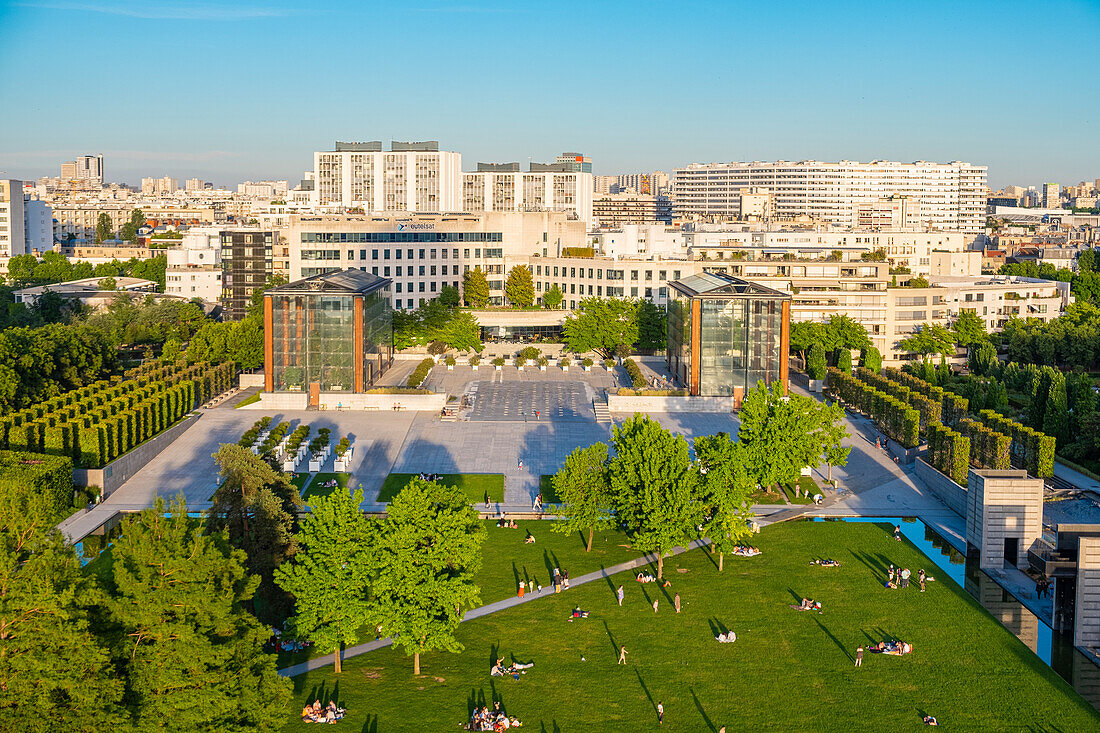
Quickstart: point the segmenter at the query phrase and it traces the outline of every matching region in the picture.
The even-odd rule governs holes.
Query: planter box
[[[547,367],[545,366],[541,366],[539,367],[540,371],[546,371]]]
[[[809,379],[808,382],[808,389],[810,392],[821,393],[823,390],[824,380],[817,380]]]
[[[520,366],[522,365],[518,366],[517,367],[518,371],[522,371],[524,370],[524,366]]]
[[[585,372],[587,372],[591,371],[591,367],[589,366],[584,366],[583,368]]]
[[[502,370],[502,366],[495,366],[495,368],[497,371],[501,371]]]
[[[321,469],[321,461],[310,459],[308,466],[310,472],[319,472]]]
[[[474,371],[478,371],[479,365],[473,364],[475,365],[471,365],[471,369]]]
[[[454,369],[454,365],[447,365],[447,370],[449,371],[453,371]]]
[[[894,440],[889,440],[889,453],[893,456],[897,456],[899,464],[907,465],[912,464],[919,454],[919,448],[906,449]]]
[[[563,371],[568,372],[570,367],[568,366],[570,365],[564,365],[564,363],[561,367]]]
[[[334,467],[336,472],[341,473],[348,472],[350,464],[350,461],[342,460],[339,459],[335,461]]]
[[[296,461],[290,460],[284,460],[282,466],[282,470],[285,472],[291,472],[295,469],[296,465]]]

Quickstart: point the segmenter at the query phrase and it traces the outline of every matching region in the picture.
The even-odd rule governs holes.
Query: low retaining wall
[[[898,458],[898,463],[906,465],[912,464],[920,452],[920,448],[905,449],[896,441],[890,439],[888,451],[891,455]]]
[[[242,390],[251,387],[264,387],[264,378],[265,376],[263,372],[253,373],[249,373],[247,374],[242,372],[239,376],[239,386]]]
[[[73,484],[80,486],[100,486],[104,499],[129,479],[200,420],[199,415],[187,415],[178,423],[100,469],[73,469]]]
[[[411,394],[320,393],[319,406],[321,410],[393,410],[395,405],[399,405],[401,409],[417,411],[440,411],[447,403],[447,395],[443,393],[436,393],[424,395]],[[236,408],[243,410],[306,410],[308,405],[308,394],[303,392],[280,392],[274,393],[262,392],[259,401]]]
[[[935,495],[939,498],[953,511],[965,518],[967,505],[967,489],[952,480],[931,466],[921,458],[917,458],[914,464],[916,474]]]
[[[608,395],[608,411],[617,412],[731,412],[735,407],[734,397],[667,396],[630,396]]]
[[[305,410],[308,405],[308,392],[280,392],[276,393],[266,392],[261,392],[259,401],[246,405],[242,405],[234,409],[247,410]]]

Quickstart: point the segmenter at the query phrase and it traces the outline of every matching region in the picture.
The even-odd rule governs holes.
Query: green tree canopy
[[[630,346],[638,341],[637,301],[618,298],[584,298],[571,316],[567,318],[563,326],[563,340],[572,351],[579,353],[594,351],[606,358],[614,356],[619,346]]]
[[[821,380],[825,378],[826,370],[826,363],[825,350],[822,344],[818,343],[813,343],[810,348],[807,357],[806,368],[807,374],[810,379],[817,380]]]
[[[106,213],[100,213],[97,220],[96,229],[96,242],[99,243],[112,239],[114,234],[114,227],[110,216]]]
[[[100,571],[106,592],[105,611],[112,638],[115,662],[122,670],[126,688],[125,701],[138,729],[207,730],[276,730],[284,724],[291,691],[290,681],[277,675],[274,656],[262,650],[271,633],[243,608],[260,580],[247,576],[243,551],[231,549],[224,535],[205,535],[200,525],[187,517],[183,501],[173,503],[169,517],[160,498],[154,506],[127,522],[111,549],[110,562]]]
[[[946,328],[937,324],[931,324],[926,322],[921,325],[919,330],[911,336],[898,343],[901,350],[919,354],[927,361],[933,355],[937,354],[945,356],[953,354],[955,350],[955,334]]]
[[[476,266],[463,274],[463,292],[465,304],[469,307],[482,308],[488,304],[490,291],[486,277],[480,267]]]
[[[703,534],[711,540],[713,550],[719,551],[719,572],[724,569],[724,554],[731,551],[751,533],[749,523],[753,516],[749,497],[755,489],[755,483],[747,466],[742,446],[732,440],[727,433],[720,432],[712,436],[700,436],[695,439],[694,445],[700,468],[704,501],[707,509],[703,525]]]
[[[510,268],[505,284],[505,292],[509,302],[514,306],[525,307],[532,305],[534,298],[534,285],[533,278],[530,268],[525,265],[517,265]]]
[[[562,506],[558,519],[552,526],[552,531],[564,534],[587,531],[586,552],[591,551],[594,530],[614,526],[614,520],[611,513],[612,505],[608,472],[608,448],[606,444],[599,442],[587,447],[577,447],[566,459],[563,465],[553,477],[553,485]]]
[[[480,326],[474,314],[468,311],[454,311],[444,329],[440,332],[439,339],[452,348],[461,351],[472,352],[480,352],[483,347],[480,337]]]
[[[486,532],[477,512],[468,504],[465,494],[457,488],[413,478],[390,504],[373,558],[376,570],[373,607],[374,617],[384,636],[392,637],[394,645],[414,657],[414,675],[420,675],[420,654],[435,650],[458,652],[464,647],[453,635],[462,619],[464,607],[472,607],[480,602],[479,590],[473,581],[482,564],[481,548]]]
[[[951,327],[954,334],[956,343],[962,346],[967,347],[981,343],[989,342],[989,336],[986,331],[984,321],[972,310],[962,310]]]
[[[341,672],[340,646],[359,643],[361,630],[371,618],[369,593],[372,557],[377,540],[377,527],[366,518],[360,509],[363,499],[362,491],[357,489],[353,495],[341,489],[315,501],[297,536],[299,550],[289,562],[278,567],[275,572],[276,582],[295,598],[295,613],[290,619],[290,627],[299,638],[311,640],[321,649],[334,649],[335,672]]]
[[[438,298],[441,304],[449,308],[454,308],[460,306],[460,295],[457,287],[450,285],[443,285],[440,290]]]
[[[634,548],[644,552],[656,552],[658,559],[658,578],[663,578],[663,557],[675,547],[698,537],[697,527],[702,521],[704,505],[700,500],[700,474],[690,459],[688,442],[681,436],[675,436],[647,416],[636,414],[613,430],[613,443],[616,454],[610,464],[609,476],[618,516],[631,535]]]
[[[636,318],[638,325],[638,339],[635,345],[639,350],[663,350],[666,346],[667,324],[667,318],[665,310],[657,306],[648,300],[644,299],[639,301],[636,313]]]
[[[863,350],[862,355],[862,366],[876,373],[882,372],[882,355],[876,347],[872,346]]]
[[[543,306],[547,309],[554,310],[560,308],[564,298],[563,292],[556,282],[551,287],[544,292],[542,299]]]

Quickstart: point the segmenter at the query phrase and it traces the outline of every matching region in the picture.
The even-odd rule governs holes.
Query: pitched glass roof
[[[790,297],[786,293],[752,282],[721,273],[703,272],[672,282],[671,286],[688,295],[703,295],[710,296],[733,295],[751,295],[781,297]]]
[[[347,270],[320,274],[277,287],[268,292],[282,293],[297,292],[332,292],[355,293],[369,293],[383,288],[390,284],[391,280],[356,269]]]

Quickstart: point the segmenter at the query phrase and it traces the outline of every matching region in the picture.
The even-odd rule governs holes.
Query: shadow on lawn
[[[306,700],[307,704],[319,700],[322,706],[326,706],[329,701],[335,702],[339,708],[342,706],[339,696],[339,681],[337,681],[329,692],[327,682],[323,682],[319,685],[313,685]]]
[[[820,620],[815,618],[815,620],[821,629],[840,649],[845,655],[849,661],[854,661],[854,657],[849,652],[847,648]]]
[[[360,733],[378,733],[378,714],[372,716],[368,715],[367,719],[362,728]]]
[[[613,635],[610,631],[609,627],[606,621],[603,621],[603,625],[605,626],[605,630],[611,643],[613,652],[617,659],[620,649],[619,644]]]
[[[642,677],[635,667],[635,673],[638,679],[640,685],[655,713],[657,712],[656,704]]]
[[[693,687],[688,687],[692,695],[694,703],[708,728],[712,733],[716,733],[717,729],[713,721],[709,717],[703,707]]]
[[[724,624],[716,618],[709,619],[710,628],[713,636],[716,638],[720,635],[728,634],[729,630]]]
[[[548,731],[545,723],[541,723],[540,729],[540,733],[561,733],[561,729],[556,722],[556,719],[551,722],[552,728]]]

